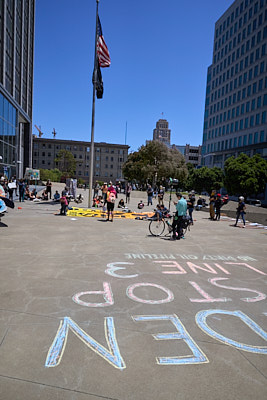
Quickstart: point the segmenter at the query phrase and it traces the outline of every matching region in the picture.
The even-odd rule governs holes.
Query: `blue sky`
[[[104,86],[104,97],[100,100],[96,99],[95,128],[95,142],[103,142],[124,144],[127,122],[127,135],[126,142],[130,147],[130,151],[135,151],[147,140],[151,140],[158,119],[164,118],[168,120],[171,131],[171,143],[182,145],[186,144],[197,145],[202,144],[202,135],[207,67],[212,63],[213,40],[215,23],[234,1],[228,0],[99,0],[99,13],[104,37],[110,53],[111,66],[102,70]],[[33,125],[41,126],[45,138],[52,138],[52,129],[56,130],[58,139],[66,139],[91,141],[92,100],[92,78],[94,54],[95,16],[96,0],[36,0],[34,84]],[[33,127],[33,133],[38,134],[37,130]]]

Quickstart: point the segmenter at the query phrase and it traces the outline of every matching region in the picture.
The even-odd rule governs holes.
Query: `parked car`
[[[251,205],[258,207],[262,207],[260,206],[262,205],[260,200],[256,199],[247,199],[246,204]]]

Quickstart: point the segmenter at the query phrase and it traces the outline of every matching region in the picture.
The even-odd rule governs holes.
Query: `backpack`
[[[115,203],[116,196],[115,195],[113,192],[109,192],[108,198],[107,201],[113,203]]]

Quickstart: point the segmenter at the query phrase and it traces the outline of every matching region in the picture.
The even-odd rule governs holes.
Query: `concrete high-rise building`
[[[212,65],[208,68],[206,94],[203,136],[202,153],[202,164],[211,167],[215,166],[223,167],[226,159],[231,156],[238,156],[241,152],[251,156],[257,153],[267,159],[267,47],[267,0],[236,0],[227,10],[215,24],[215,29]]]
[[[33,63],[34,39],[35,0],[1,0],[0,3],[0,175],[6,174],[9,178],[13,175],[23,177],[25,167],[31,167],[32,159],[32,109],[33,87]]]
[[[176,149],[181,152],[182,155],[184,156],[186,164],[187,163],[191,163],[195,168],[200,166],[201,164],[201,146],[191,146],[190,144],[182,145],[174,145],[174,143],[171,147]]]
[[[170,139],[171,131],[168,126],[169,126],[169,124],[167,120],[163,119],[159,119],[156,124],[156,128],[153,131],[153,140],[156,140],[161,142],[167,145],[170,145]]]

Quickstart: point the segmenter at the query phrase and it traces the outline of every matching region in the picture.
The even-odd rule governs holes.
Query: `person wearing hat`
[[[237,225],[240,215],[243,221],[243,227],[244,229],[246,225],[245,222],[245,216],[244,218],[246,206],[245,205],[244,198],[245,197],[241,196],[239,198],[239,203],[237,209],[236,218],[236,222],[234,226],[238,226]]]
[[[215,220],[220,220],[220,212],[223,202],[222,204],[221,195],[219,192],[216,197],[215,204]]]
[[[178,201],[173,203],[176,205],[176,213],[174,217],[172,226],[173,230],[173,235],[171,239],[172,240],[180,240],[183,235],[182,226],[183,216],[186,216],[187,212],[187,203],[185,199],[183,197],[181,193],[176,193],[176,194]]]

